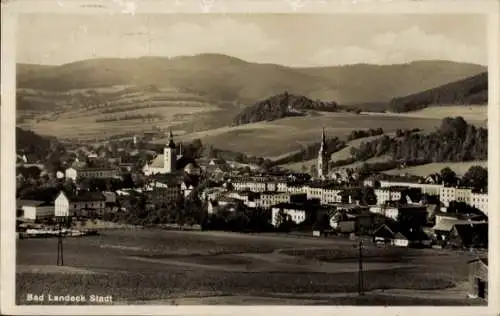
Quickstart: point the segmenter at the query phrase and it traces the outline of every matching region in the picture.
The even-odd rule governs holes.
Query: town
[[[189,144],[176,143],[173,131],[169,130],[167,143],[162,146],[155,146],[160,152],[148,149],[146,136],[116,141],[94,146],[67,146],[57,162],[58,168],[48,167],[43,161],[30,161],[30,156],[19,152],[17,168],[17,229],[19,238],[58,234],[57,218],[64,218],[64,234],[82,235],[89,223],[108,222],[173,229],[218,230],[241,232],[271,232],[292,233],[327,238],[332,235],[399,247],[423,247],[464,249],[488,247],[488,211],[487,170],[475,166],[461,179],[449,168],[423,178],[403,174],[394,176],[374,172],[364,173],[354,169],[330,168],[326,135],[317,131],[321,142],[314,174],[292,172],[277,168],[264,169],[258,166],[227,161],[203,150],[199,140]]]

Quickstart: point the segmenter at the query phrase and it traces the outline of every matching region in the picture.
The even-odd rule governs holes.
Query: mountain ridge
[[[194,91],[213,99],[253,104],[268,97],[288,90],[312,99],[335,100],[340,104],[351,104],[367,102],[388,102],[396,97],[400,97],[429,89],[483,72],[486,68],[480,65],[442,61],[416,61],[408,63],[391,65],[377,65],[363,64],[317,67],[291,67],[273,64],[264,64],[249,62],[231,56],[216,54],[203,54],[194,56],[164,57],[147,57],[123,59],[113,58],[104,58],[79,61],[58,66],[45,66],[25,64],[18,64],[18,73],[17,80],[19,88],[36,89],[51,91],[67,91],[72,89],[93,88],[120,85],[143,85],[154,84],[160,87],[170,87]]]

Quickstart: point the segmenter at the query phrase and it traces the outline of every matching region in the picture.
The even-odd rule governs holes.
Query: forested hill
[[[22,153],[26,155],[30,161],[28,162],[34,162],[44,160],[58,147],[59,143],[55,138],[44,137],[37,134],[33,132],[28,130],[24,130],[16,126],[16,149],[17,153]]]
[[[361,143],[359,147],[350,149],[354,161],[364,161],[373,157],[377,157],[389,155],[395,161],[403,161],[407,162],[418,161],[421,163],[438,162],[445,162],[484,161],[488,159],[488,129],[468,124],[462,117],[448,118],[442,120],[441,126],[434,132],[426,135],[418,133],[406,133],[398,138],[392,138],[386,135],[372,141]]]
[[[336,102],[330,101],[332,102],[314,101],[304,96],[294,95],[287,92],[273,96],[246,108],[235,117],[233,121],[233,125],[239,125],[263,121],[270,121],[291,116],[303,115],[303,110],[337,111],[339,108]]]
[[[488,101],[488,72],[483,73],[431,89],[421,92],[402,97],[392,99],[388,108],[394,112],[405,112],[412,111],[424,108],[430,105],[485,105]]]

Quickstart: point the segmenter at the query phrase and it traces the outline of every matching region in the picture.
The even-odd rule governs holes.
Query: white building
[[[71,179],[75,181],[79,178],[97,178],[104,179],[117,178],[119,173],[118,169],[114,168],[78,168],[70,167],[65,170],[65,176],[67,179]]]
[[[306,219],[306,211],[303,205],[287,203],[282,203],[277,205],[273,206],[272,211],[272,222],[271,222],[273,226],[277,226],[279,219],[279,212],[282,211],[294,222],[298,224],[302,222]]]
[[[422,193],[424,194],[435,195],[439,195],[440,193],[440,189],[444,186],[441,184],[437,184],[421,183],[406,181],[381,180],[379,181],[381,189],[382,188],[389,187],[401,187],[416,188],[420,188]]]
[[[54,217],[54,205],[49,205],[51,204],[43,203],[45,204],[35,205],[28,205],[22,206],[23,214],[23,218],[27,220],[32,220],[32,221]]]
[[[377,199],[377,204],[383,205],[384,204],[389,201],[399,201],[402,196],[402,192],[405,190],[402,188],[382,187],[377,189],[376,190],[375,188],[374,193]]]
[[[173,136],[172,131],[170,131],[169,142],[164,148],[163,153],[155,157],[155,158],[149,165],[148,163],[144,166],[142,170],[144,174],[148,176],[156,174],[168,174],[174,172],[176,169],[177,161],[176,148],[175,144],[173,140]]]
[[[488,214],[488,193],[473,193],[471,189],[467,188],[446,187],[442,187],[440,191],[440,200],[447,208],[452,201],[463,202],[476,208],[482,211],[483,213]]]
[[[397,220],[399,214],[399,210],[398,207],[391,206],[377,205],[375,206],[371,206],[369,210],[373,213],[381,215],[394,220]]]
[[[398,219],[400,213],[421,214],[423,219],[427,217],[427,209],[425,206],[416,204],[410,204],[406,205],[395,206],[385,205],[378,205],[369,207],[370,212],[381,215],[394,220]]]
[[[57,198],[55,200],[55,217],[63,216],[82,217],[87,217],[91,215],[103,215],[105,208],[105,198],[102,194],[95,192],[83,193],[85,194],[71,196],[67,197],[65,193],[61,191]]]
[[[470,205],[480,210],[487,215],[488,215],[488,194],[486,193],[471,193],[470,198]]]

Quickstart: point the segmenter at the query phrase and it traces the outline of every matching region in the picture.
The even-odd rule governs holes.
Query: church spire
[[[175,144],[173,140],[173,135],[171,127],[169,130],[169,138],[168,147],[171,148],[175,148]]]
[[[323,126],[322,131],[321,149],[322,151],[326,151],[326,139],[325,130]]]
[[[318,153],[317,164],[317,173],[319,178],[322,179],[326,179],[328,175],[328,162],[329,164],[328,152],[326,146],[326,139],[325,130],[323,126],[322,132],[322,136],[321,145]]]

